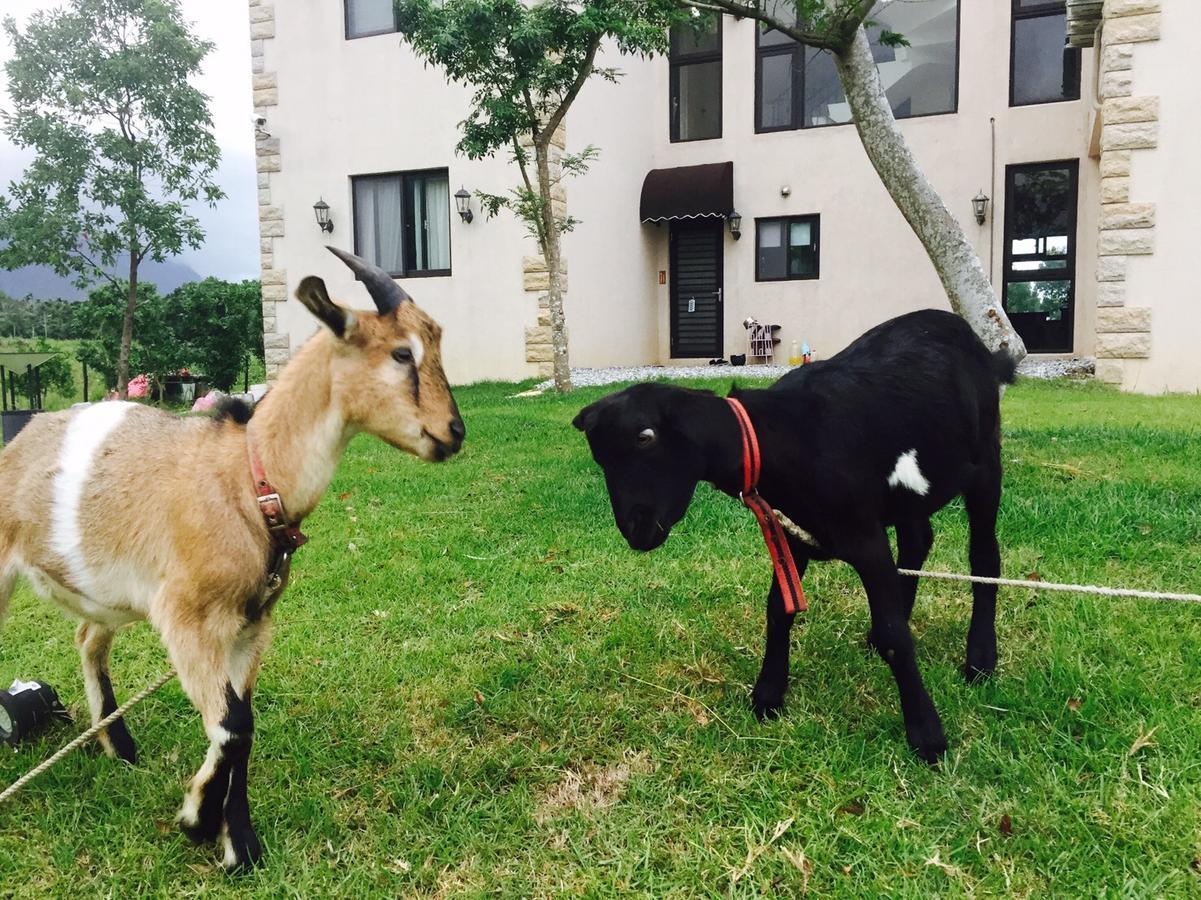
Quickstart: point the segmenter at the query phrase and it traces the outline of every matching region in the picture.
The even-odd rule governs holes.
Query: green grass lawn
[[[963,586],[924,582],[914,616],[921,665],[952,747],[942,767],[931,770],[908,752],[889,670],[863,649],[867,605],[848,566],[816,563],[805,580],[812,607],[793,630],[792,687],[782,719],[760,726],[746,701],[760,662],[763,604],[771,573],[751,515],[705,486],[668,543],[650,556],[629,551],[613,524],[599,471],[569,419],[602,389],[561,398],[510,399],[514,385],[480,385],[455,392],[470,431],[464,453],[441,467],[422,464],[366,437],[355,441],[325,501],[305,526],[313,541],[298,556],[256,698],[258,732],[251,772],[251,804],[267,853],[263,870],[237,881],[215,870],[216,851],[192,847],[171,826],[183,785],[202,760],[206,743],[198,718],[174,681],[133,713],[129,722],[143,761],[132,768],[85,751],[71,756],[0,811],[0,896],[364,896],[465,895],[824,896],[1183,896],[1201,892],[1201,607],[1001,590],[998,677],[977,687],[959,678],[971,597]],[[1201,399],[1128,397],[1094,385],[1021,383],[1005,396],[1005,493],[999,525],[1006,574],[1170,590],[1201,591]],[[20,588],[0,640],[0,679],[43,677],[81,717],[86,713],[69,622]],[[131,696],[166,665],[156,637],[143,625],[118,639],[112,670],[119,698]],[[966,570],[966,532],[961,508],[941,512],[930,567]],[[63,727],[18,752],[0,751],[0,786],[10,783],[76,733]]]

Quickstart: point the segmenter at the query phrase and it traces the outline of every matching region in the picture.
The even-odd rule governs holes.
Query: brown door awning
[[[640,222],[658,222],[667,220],[709,217],[724,217],[733,211],[733,162],[723,162],[701,165],[650,170],[645,178],[641,193]]]

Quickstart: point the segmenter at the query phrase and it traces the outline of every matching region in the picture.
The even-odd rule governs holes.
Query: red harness
[[[255,482],[255,489],[260,509],[273,541],[280,550],[287,554],[291,553],[309,540],[301,531],[298,524],[289,524],[282,498],[268,480],[261,460],[253,445],[247,441],[252,474]]]
[[[776,579],[781,589],[785,611],[792,615],[808,608],[799,574],[782,526],[770,505],[759,494],[757,488],[761,467],[760,451],[755,430],[743,405],[733,397],[726,397],[727,401],[739,424],[743,449],[743,484],[739,499],[754,513],[759,524],[772,561]]]

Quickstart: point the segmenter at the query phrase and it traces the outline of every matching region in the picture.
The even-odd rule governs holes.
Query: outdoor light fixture
[[[990,198],[980,190],[976,196],[971,201],[976,220],[979,225],[984,225],[986,218],[988,205]]]
[[[730,212],[727,216],[727,221],[729,230],[733,238],[737,241],[741,236],[741,227],[742,215],[735,210]]]
[[[473,221],[473,213],[470,207],[470,194],[462,185],[459,190],[455,192],[454,196],[456,201],[457,210],[463,222],[469,224]]]
[[[323,233],[332,233],[334,227],[330,215],[330,207],[324,200],[319,198],[313,207],[317,222],[320,228]]]

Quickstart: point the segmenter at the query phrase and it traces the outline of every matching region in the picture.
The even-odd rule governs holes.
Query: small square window
[[[394,32],[398,31],[394,8],[393,0],[345,0],[345,26],[346,38],[350,39]]]
[[[815,279],[819,277],[819,243],[820,217],[816,215],[756,220],[756,281]]]
[[[407,277],[450,274],[450,197],[447,170],[358,176],[352,179],[356,254],[382,268],[394,277]]]

